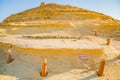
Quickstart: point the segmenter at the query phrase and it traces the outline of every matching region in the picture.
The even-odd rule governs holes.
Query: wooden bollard
[[[111,39],[109,38],[108,37],[106,45],[110,45]]]
[[[118,56],[119,60],[120,58],[120,53]]]
[[[95,29],[94,31],[94,36],[97,36],[98,34],[98,33]]]
[[[47,59],[44,58],[42,64],[42,68],[40,74],[42,76],[47,76],[48,75],[47,68]]]
[[[105,60],[103,58],[100,64],[99,70],[97,71],[97,75],[101,76],[105,75],[102,73],[104,72]]]
[[[9,48],[7,51],[7,64],[11,63],[14,59],[12,57],[11,50]]]

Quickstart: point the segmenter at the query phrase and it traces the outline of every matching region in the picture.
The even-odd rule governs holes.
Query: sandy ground
[[[119,59],[115,57],[119,54],[120,48],[120,41],[116,41],[112,40],[112,42],[110,46],[106,45],[105,46],[106,40],[104,39],[92,36],[86,36],[86,37],[79,40],[69,39],[52,39],[44,40],[46,39],[39,40],[41,39],[36,39],[22,38],[21,35],[8,35],[6,36],[1,36],[0,39],[0,49],[0,80],[46,80],[120,80],[120,59]],[[101,77],[97,76],[96,73],[96,72],[98,69],[100,58],[104,55],[102,54],[106,54],[104,56],[106,59],[107,60],[104,73],[105,75]],[[44,57],[48,59],[48,75],[49,76],[45,77],[40,76],[41,66],[42,60]],[[6,64],[6,51],[8,48],[10,44],[13,44],[14,45],[12,49],[11,48],[13,58],[15,58],[15,59],[12,63],[8,64]],[[88,54],[91,54],[92,60],[90,57],[90,61],[88,60],[87,62],[83,60],[83,61],[76,62],[78,61],[75,56],[78,55],[78,52],[87,54],[89,56]],[[59,50],[63,48],[69,48],[64,50]],[[78,50],[77,52],[77,49],[87,49],[85,50]],[[51,48],[54,49],[59,49],[57,50],[50,50]],[[40,50],[42,49],[49,49],[47,50]],[[69,49],[73,49],[74,50],[69,50]],[[97,63],[94,61],[98,61]],[[34,47],[35,49],[35,50],[33,49]]]
[[[6,43],[12,43],[10,44],[16,45],[20,47],[27,48],[34,48],[38,49],[42,48],[43,49],[51,48],[55,49],[53,48],[59,49],[63,48],[76,49],[99,49],[103,47],[96,42],[88,39],[86,39],[84,38],[79,40],[75,39],[36,39],[32,38],[34,39],[30,38],[25,38],[19,35],[20,36],[16,35],[18,36],[8,35],[4,36],[6,37],[0,37],[0,41]]]

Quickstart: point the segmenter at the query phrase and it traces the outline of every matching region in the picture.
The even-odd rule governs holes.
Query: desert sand
[[[106,45],[106,40],[102,38],[99,38],[94,36],[90,36],[82,37],[82,38],[78,40],[74,39],[37,39],[25,38],[20,35],[6,35],[1,37],[0,38],[0,42],[1,40],[0,47],[0,75],[0,80],[26,80],[119,80],[120,78],[119,73],[120,75],[120,68],[119,70],[120,65],[120,61],[117,57],[119,53],[120,43],[120,41],[116,42],[117,41],[112,41],[111,45]],[[48,62],[48,75],[49,76],[45,77],[40,76],[41,66],[42,60],[43,58],[47,58]],[[101,77],[97,76],[96,71],[97,71],[99,67],[99,63],[102,57],[104,57],[106,61],[106,64],[104,73],[105,75]],[[6,62],[6,50],[10,47],[8,46],[13,45],[13,47],[11,49],[12,55],[14,59],[14,61],[8,64]],[[82,55],[86,56],[87,60],[78,57]]]

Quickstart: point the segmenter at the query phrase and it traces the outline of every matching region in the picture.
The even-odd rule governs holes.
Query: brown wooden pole
[[[7,51],[7,64],[11,63],[13,60],[12,56],[11,51],[9,48]]]
[[[102,76],[103,76],[104,68],[105,64],[105,60],[103,58],[101,62],[100,61],[100,66],[98,72],[97,70],[97,75]]]
[[[98,33],[95,29],[94,31],[94,36],[97,36],[98,34]]]
[[[118,56],[119,60],[120,58],[120,53]]]
[[[48,72],[47,71],[47,59],[44,58],[42,63],[42,67],[40,75],[43,76],[47,76]]]
[[[111,39],[109,38],[108,37],[106,45],[110,45]]]

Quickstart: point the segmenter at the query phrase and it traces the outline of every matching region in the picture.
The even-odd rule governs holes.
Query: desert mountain
[[[105,15],[104,14],[92,11],[80,8],[68,5],[62,5],[54,3],[49,3],[47,4],[43,2],[38,7],[31,9],[15,14],[12,15],[5,19],[4,22],[15,22],[28,21],[45,20],[81,20],[79,21],[83,20],[81,21],[92,20],[94,23],[96,20],[96,24],[98,22],[101,22],[103,24],[112,23],[110,24],[118,23],[118,21],[109,16]]]
[[[71,36],[82,35],[84,34],[87,35],[93,34],[93,30],[97,30],[99,33],[99,35],[105,36],[103,35],[110,36],[114,36],[116,39],[116,36],[119,40],[120,26],[120,21],[109,16],[105,15],[101,13],[96,12],[84,9],[73,6],[67,5],[63,5],[54,3],[50,3],[46,4],[47,3],[43,2],[38,7],[27,10],[16,14],[14,14],[5,19],[2,24],[6,23],[4,24],[8,26],[9,26],[8,30],[7,31],[8,34],[33,34],[44,33],[48,35],[57,35],[62,34],[59,36],[63,36],[66,34]],[[10,26],[14,26],[18,28],[17,29],[13,29],[9,30],[10,27]],[[22,27],[26,28],[28,29],[19,28]],[[35,27],[36,28],[31,28],[31,27]],[[111,33],[112,32],[114,33]]]

